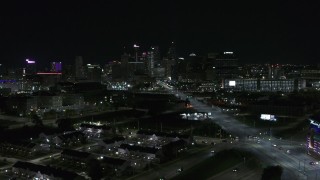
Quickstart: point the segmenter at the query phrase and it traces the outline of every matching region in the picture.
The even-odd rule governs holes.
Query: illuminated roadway
[[[264,164],[269,165],[279,165],[284,168],[282,179],[292,180],[293,179],[315,179],[320,178],[320,165],[310,165],[309,162],[314,162],[317,160],[307,154],[305,147],[305,142],[296,142],[281,140],[277,139],[273,137],[260,137],[260,143],[246,143],[247,145],[242,147],[255,154]],[[258,129],[251,127],[241,123],[231,116],[226,114],[222,113],[218,107],[208,105],[199,101],[192,97],[189,97],[190,102],[194,109],[200,112],[211,112],[213,117],[214,118],[210,118],[223,129],[232,134],[239,137],[240,141],[244,142],[248,141],[247,136],[260,136]],[[170,91],[183,99],[187,99],[187,95],[182,92],[175,90],[168,86],[163,82],[157,82],[161,85]],[[290,149],[290,153],[285,152],[288,149]],[[277,146],[272,146],[275,144]],[[281,147],[283,149],[278,149]],[[301,147],[301,143],[303,144]]]

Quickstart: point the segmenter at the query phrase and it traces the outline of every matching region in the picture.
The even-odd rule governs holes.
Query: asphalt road
[[[214,149],[216,153],[217,152],[222,150],[224,149],[228,149],[237,146],[237,144],[224,143],[220,143],[214,146],[208,145],[202,149],[200,149],[193,153],[189,156],[185,158],[179,159],[176,160],[163,165],[159,165],[159,167],[154,168],[136,176],[134,176],[128,179],[133,180],[146,180],[144,179],[154,180],[162,178],[169,179],[173,178],[175,176],[179,175],[179,172],[177,172],[177,169],[183,167],[184,171],[185,171],[191,168],[196,164],[200,163],[206,159],[212,157],[213,155],[210,150]]]
[[[260,144],[256,143],[250,143],[246,146],[242,147],[253,153],[263,162],[268,165],[281,165],[284,169],[282,176],[282,180],[305,179],[313,179],[320,178],[320,174],[317,173],[320,172],[320,165],[310,165],[309,162],[315,162],[316,159],[308,155],[305,149],[305,142],[290,142],[276,139],[271,136],[268,138],[264,138],[260,140]],[[260,134],[258,129],[251,127],[241,123],[231,116],[221,112],[219,107],[209,106],[199,101],[192,97],[188,97],[193,108],[199,112],[211,112],[213,118],[211,118],[216,124],[220,125],[223,129],[232,134],[239,137],[241,141],[247,141],[247,138],[249,135],[254,136],[259,136]],[[161,84],[171,92],[177,95],[183,99],[187,98],[186,94],[177,90],[173,90],[167,86],[162,82],[158,83]],[[287,146],[292,149],[292,153],[289,154],[284,151],[276,148],[280,146]],[[278,145],[275,147],[272,145],[274,144]],[[303,146],[299,145],[303,143]]]

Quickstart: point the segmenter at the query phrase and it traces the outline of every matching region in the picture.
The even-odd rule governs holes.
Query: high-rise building
[[[87,76],[87,80],[95,82],[101,82],[102,69],[101,69],[100,65],[94,64],[87,64],[87,72],[86,70],[87,74],[86,72]]]
[[[141,47],[135,44],[133,45],[134,51],[134,56],[135,62],[138,62],[139,60],[139,49]]]
[[[153,51],[152,50],[148,52],[147,57],[148,70],[149,74],[154,67],[155,65],[155,55]]]
[[[214,65],[217,79],[220,80],[222,80],[228,78],[236,78],[238,75],[238,59],[234,53],[232,52],[224,52],[220,54],[219,54],[214,61]]]
[[[164,64],[161,62],[160,51],[159,46],[152,46],[151,49],[152,53],[153,51],[154,61],[154,67],[160,67]]]
[[[268,79],[279,79],[283,74],[281,70],[281,66],[278,64],[274,65],[269,65],[268,70]]]
[[[54,72],[62,72],[62,63],[60,62],[51,62],[51,70],[49,71]]]
[[[83,79],[84,77],[84,73],[83,60],[82,56],[76,56],[75,61],[75,78],[78,79]]]
[[[173,61],[177,60],[178,56],[176,50],[175,44],[176,43],[172,42],[170,47],[169,48],[167,55],[167,56],[169,60],[173,60]]]
[[[163,59],[165,70],[165,76],[170,79],[172,79],[174,70],[174,67],[177,62],[178,56],[176,50],[175,43],[173,42],[171,42],[171,46],[170,46],[167,54],[167,58],[165,58]]]
[[[25,73],[26,75],[35,74],[36,72],[36,61],[28,59],[26,59],[26,64]]]

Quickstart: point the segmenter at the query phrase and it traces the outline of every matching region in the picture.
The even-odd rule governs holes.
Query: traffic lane
[[[212,157],[213,155],[211,152],[212,148],[216,152],[220,151],[224,149],[228,149],[233,147],[237,145],[236,144],[224,143],[220,143],[220,144],[214,147],[208,146],[207,147],[204,151],[201,151],[188,157],[188,158],[181,159],[171,164],[167,165],[160,165],[160,167],[155,169],[152,169],[147,172],[147,174],[143,174],[137,177],[131,178],[129,179],[136,179],[134,180],[142,179],[140,180],[149,179],[158,179],[162,177],[165,177],[166,179],[170,178],[169,179],[174,177],[179,174],[176,169],[183,167],[184,171],[189,169],[193,167],[196,164],[200,163],[206,159]]]
[[[226,170],[226,171],[220,173],[208,179],[209,180],[227,179],[230,180],[241,179],[254,180],[259,179],[261,178],[262,170],[258,168],[254,169],[251,169],[247,167],[244,163],[239,163],[239,164]]]
[[[216,108],[205,106],[204,104],[197,101],[192,98],[189,99],[193,107],[193,108],[201,112],[213,112],[215,117],[212,119],[224,129],[230,131],[235,134],[242,137],[249,135],[257,134],[257,130],[254,128],[243,126],[241,127],[243,128],[239,128],[240,122],[235,120],[234,118],[230,118],[229,120],[234,122],[232,123],[238,125],[235,127],[228,124],[233,124],[231,123],[226,124],[223,120],[227,118],[227,116],[222,113]],[[291,174],[301,175],[294,170],[286,168],[283,172],[293,172],[291,173],[284,173],[283,176],[285,178],[296,178]],[[261,149],[257,154],[262,157],[266,158],[266,155],[270,152],[268,152],[263,149]],[[275,163],[275,161],[271,159],[266,159],[265,162]],[[183,93],[179,92],[180,97],[186,97]],[[267,145],[265,148],[269,147]],[[284,163],[286,162],[281,162]]]

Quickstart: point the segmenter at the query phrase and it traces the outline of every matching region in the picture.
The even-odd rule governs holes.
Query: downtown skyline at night
[[[1,3],[0,14],[0,180],[110,180],[240,180],[307,180],[320,178],[320,27],[318,22],[320,18],[320,3],[316,1],[268,1],[264,2],[250,1],[203,1],[157,0],[149,1],[145,0],[85,1],[10,1]]]

